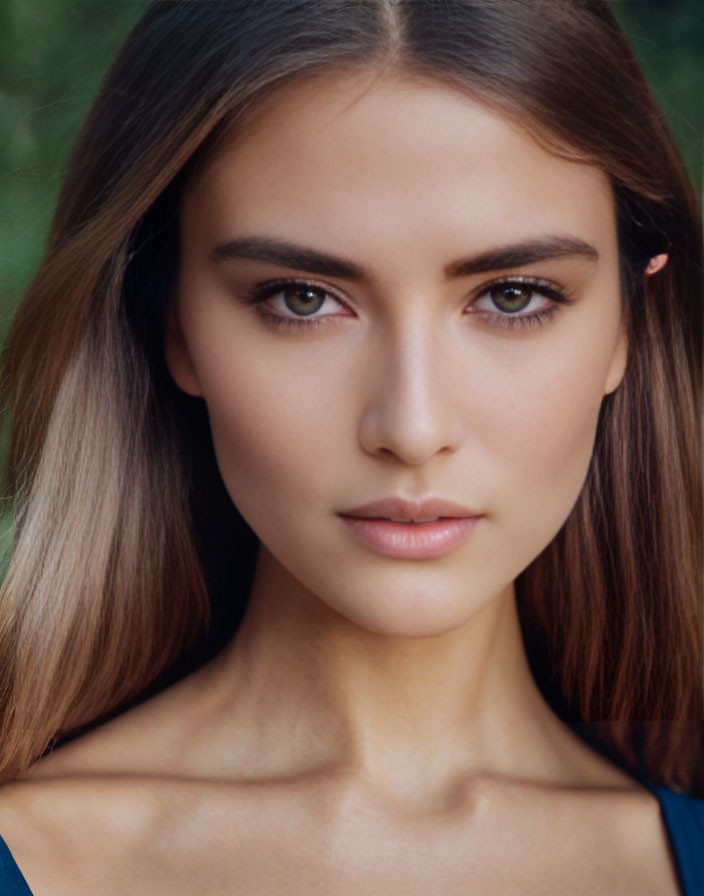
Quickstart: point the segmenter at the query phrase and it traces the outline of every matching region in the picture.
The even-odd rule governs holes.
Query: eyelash
[[[490,319],[493,325],[507,329],[540,326],[546,324],[563,305],[571,304],[571,296],[567,291],[550,282],[538,278],[515,276],[495,280],[483,285],[475,301],[481,299],[492,289],[498,287],[532,287],[535,294],[542,295],[550,299],[554,303],[540,311],[522,315],[518,313],[500,312],[493,314],[486,312],[476,312]],[[345,304],[332,291],[312,281],[295,279],[280,279],[259,284],[243,299],[246,304],[255,306],[257,313],[274,327],[284,330],[310,330],[322,326],[327,326],[328,315],[317,317],[303,315],[290,317],[271,312],[262,304],[269,298],[288,287],[308,287],[331,297],[340,304]]]

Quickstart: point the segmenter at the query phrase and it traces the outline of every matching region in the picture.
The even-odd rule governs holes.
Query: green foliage
[[[0,0],[0,130],[4,138],[0,145],[0,337],[5,335],[11,312],[40,257],[70,149],[111,58],[143,10],[144,0]],[[704,78],[704,18],[700,0],[621,0],[614,8],[621,18],[670,121],[696,183],[701,186],[702,144],[702,82]]]
[[[704,191],[702,167],[704,163],[704,6],[701,0],[621,0],[614,9],[644,70],[674,134],[700,196]]]
[[[38,261],[45,242],[51,216],[71,148],[109,62],[143,9],[143,2],[135,0],[0,0],[0,132],[3,136],[0,151],[0,331],[4,336],[11,311]]]

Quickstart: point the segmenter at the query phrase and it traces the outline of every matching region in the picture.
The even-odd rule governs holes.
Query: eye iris
[[[317,289],[303,285],[305,286],[290,286],[284,290],[284,300],[287,307],[292,311],[300,315],[309,315],[320,309],[324,301],[324,297]]]
[[[490,293],[491,299],[500,309],[510,312],[520,311],[528,305],[533,295],[533,288],[529,286],[509,285],[497,285],[491,288]]]

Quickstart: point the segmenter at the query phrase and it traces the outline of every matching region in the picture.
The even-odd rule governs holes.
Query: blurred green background
[[[127,32],[143,10],[145,0],[0,0],[0,298],[0,338],[4,341],[12,310],[39,259],[70,148],[98,87],[102,75]],[[702,191],[702,137],[704,113],[704,0],[614,0],[613,8],[625,26],[637,54],[673,128],[700,195]]]

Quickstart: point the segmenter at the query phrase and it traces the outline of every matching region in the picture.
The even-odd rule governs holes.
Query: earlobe
[[[202,393],[198,382],[184,335],[173,304],[167,310],[165,325],[165,338],[164,343],[165,361],[170,374],[175,383],[186,393],[199,398]]]
[[[626,370],[628,354],[628,337],[625,325],[622,321],[619,332],[619,336],[612,357],[608,372],[604,391],[604,395],[614,392],[622,382]]]

